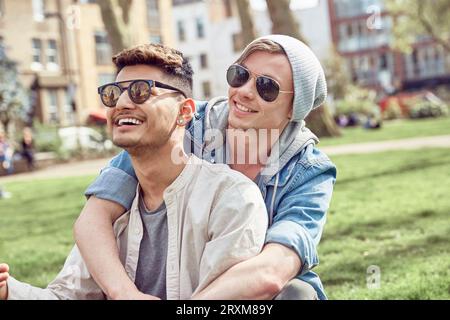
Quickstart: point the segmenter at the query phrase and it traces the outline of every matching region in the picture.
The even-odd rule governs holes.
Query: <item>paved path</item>
[[[103,167],[107,165],[111,157],[109,158],[91,160],[69,163],[58,164],[54,165],[29,173],[23,173],[0,177],[0,183],[11,181],[16,181],[38,179],[42,179],[64,177],[76,176],[93,175],[98,174]]]
[[[428,137],[412,138],[397,140],[382,141],[365,143],[350,144],[346,145],[334,146],[320,147],[320,143],[318,147],[328,155],[358,154],[367,153],[373,153],[394,150],[413,150],[425,148],[450,148],[450,135],[445,135],[443,136],[436,136]]]
[[[410,150],[426,148],[450,148],[450,134],[443,136],[439,136],[415,138],[365,143],[352,144],[346,145],[322,147],[320,149],[330,156],[336,155],[351,154],[373,153],[392,150]],[[23,173],[4,177],[0,177],[0,184],[5,182],[26,180],[76,176],[91,175],[95,175],[99,173],[102,167],[106,165],[110,158],[91,160],[79,162],[55,165],[41,170],[30,173]]]

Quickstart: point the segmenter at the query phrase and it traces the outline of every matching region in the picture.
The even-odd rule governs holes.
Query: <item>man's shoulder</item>
[[[329,157],[314,144],[309,144],[295,157],[296,162],[303,166],[304,168],[309,169],[315,167],[335,167],[334,163],[333,163]]]
[[[214,180],[219,182],[223,184],[236,185],[248,185],[256,187],[253,181],[243,174],[237,171],[232,169],[226,164],[216,163],[218,164],[213,164],[205,160],[199,159],[201,161],[201,165],[199,169],[199,173],[203,179],[208,180]]]

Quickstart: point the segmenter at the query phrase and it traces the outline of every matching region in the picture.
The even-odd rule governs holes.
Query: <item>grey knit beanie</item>
[[[263,39],[271,40],[281,46],[285,52],[290,63],[293,75],[294,91],[293,112],[291,121],[303,121],[310,111],[320,106],[325,101],[327,94],[327,90],[326,81],[323,69],[319,61],[312,51],[302,42],[295,38],[284,35],[267,35],[254,40],[253,42]]]

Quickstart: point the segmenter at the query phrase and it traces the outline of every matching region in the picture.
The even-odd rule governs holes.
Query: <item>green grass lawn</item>
[[[322,138],[319,146],[331,146],[355,143],[371,142],[378,141],[430,136],[441,135],[450,135],[450,117],[442,117],[444,118],[409,120],[404,120],[384,121],[382,129],[378,130],[368,130],[360,127],[352,128],[342,129],[342,136],[335,138]]]
[[[366,155],[341,156],[332,158],[338,166],[338,179],[319,251],[321,265],[314,270],[320,274],[329,297],[333,299],[450,299],[450,153],[448,149],[432,149],[424,151],[394,152]],[[8,262],[11,267],[11,274],[21,280],[43,287],[58,273],[72,245],[72,226],[85,201],[81,193],[94,177],[83,177],[51,180],[7,183],[6,187],[13,195],[12,199],[0,200],[0,261]],[[377,265],[381,271],[381,289],[368,289],[366,285],[366,270],[371,265]]]

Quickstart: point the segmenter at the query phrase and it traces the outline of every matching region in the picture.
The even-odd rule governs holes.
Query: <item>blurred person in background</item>
[[[12,146],[8,141],[4,132],[0,131],[0,163],[3,169],[6,170],[7,174],[12,174],[14,171],[14,167],[13,160],[14,150]]]
[[[34,170],[35,168],[34,155],[35,150],[33,135],[31,128],[27,127],[26,126],[23,130],[23,137],[21,143],[22,150],[21,153],[22,157],[27,161],[28,170]]]

